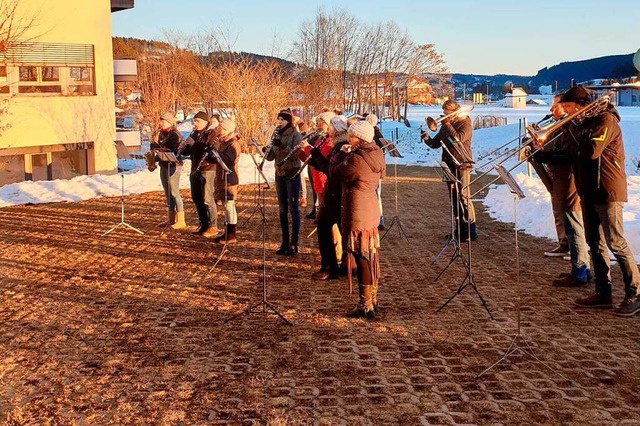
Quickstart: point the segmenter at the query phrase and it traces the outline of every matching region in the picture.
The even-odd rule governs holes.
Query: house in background
[[[101,173],[115,173],[117,169],[114,118],[114,76],[111,31],[111,12],[133,8],[134,0],[43,0],[37,3],[37,25],[24,34],[25,39],[0,53],[0,101],[7,105],[3,121],[10,125],[0,133],[0,185],[26,180],[65,179],[84,174]],[[34,13],[33,7],[18,7],[18,13]]]
[[[504,107],[515,108],[525,108],[527,101],[527,93],[521,88],[513,87],[510,92],[505,95],[504,102]]]

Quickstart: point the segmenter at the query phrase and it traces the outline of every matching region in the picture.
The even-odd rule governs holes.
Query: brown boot
[[[183,229],[187,227],[185,220],[185,213],[184,211],[180,211],[175,214],[175,222],[171,227],[176,230]]]
[[[350,318],[361,318],[365,317],[368,319],[375,319],[375,312],[373,308],[372,299],[373,285],[364,286],[360,285],[359,288],[360,298],[358,305],[352,310],[345,315]]]
[[[207,228],[201,235],[206,238],[217,238],[218,233],[219,231],[217,227],[211,227],[211,226]]]
[[[176,220],[176,212],[174,211],[168,211],[168,217],[167,221],[165,221],[159,224],[158,227],[163,228],[170,226],[174,224]]]
[[[372,287],[372,305],[374,313],[378,314],[379,312],[379,307],[377,298],[378,284],[378,280],[375,280],[371,287]]]

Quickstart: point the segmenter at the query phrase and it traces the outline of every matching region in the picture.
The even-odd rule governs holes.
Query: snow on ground
[[[0,187],[0,207],[23,204],[84,200],[97,197],[120,195],[123,175],[125,182],[125,194],[135,194],[162,190],[159,177],[159,169],[153,172],[146,170],[144,160],[119,160],[119,167],[126,172],[115,175],[80,176],[69,180],[22,182]],[[637,165],[640,160],[640,108],[619,107],[626,154],[626,168],[629,186],[629,202],[624,206],[625,234],[635,255],[640,259],[640,175]],[[547,106],[529,106],[523,109],[502,108],[497,106],[477,105],[469,115],[473,118],[480,115],[493,115],[507,118],[507,126],[475,130],[472,143],[476,165],[481,165],[489,159],[487,155],[511,141],[501,152],[514,146],[518,138],[518,120],[525,116],[530,124],[541,119],[549,112]],[[425,116],[436,118],[441,114],[441,108],[437,106],[429,107],[415,106],[410,108],[408,115],[412,127],[408,128],[399,123],[384,121],[380,124],[383,134],[389,139],[397,139],[398,150],[405,157],[397,160],[402,165],[438,166],[441,153],[427,146],[419,140],[420,126],[425,127]],[[555,239],[555,231],[549,196],[538,178],[527,176],[526,166],[522,165],[512,172],[527,196],[518,203],[518,228],[531,235]],[[484,202],[489,213],[494,219],[505,222],[513,222],[513,198],[505,185],[493,185]],[[259,179],[253,163],[249,154],[242,154],[239,166],[241,184],[257,183]],[[182,171],[181,188],[189,188],[190,161],[186,161]],[[274,177],[274,162],[265,162],[264,173],[272,183]],[[192,125],[189,121],[179,127],[183,133],[190,132]],[[504,163],[508,170],[515,164],[515,159]],[[492,163],[477,171],[491,171]],[[396,160],[387,156],[387,162],[392,165]],[[142,148],[142,153],[148,149],[148,144]]]

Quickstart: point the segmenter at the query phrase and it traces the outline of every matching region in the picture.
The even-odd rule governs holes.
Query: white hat
[[[330,119],[330,125],[335,129],[336,133],[340,133],[345,132],[348,130],[348,126],[346,117],[343,115],[336,115]]]
[[[220,122],[221,132],[222,135],[225,136],[235,132],[236,127],[236,123],[232,119],[226,118]]]
[[[365,119],[368,122],[373,126],[375,127],[377,125],[378,121],[378,117],[374,114],[368,114]]]
[[[332,118],[335,117],[335,113],[331,111],[327,111],[320,114],[317,117],[318,120],[322,120],[324,122],[329,125],[331,121]]]
[[[374,136],[374,129],[372,125],[368,121],[364,120],[360,120],[352,124],[348,129],[348,134],[352,135],[358,138],[367,143],[372,143]]]

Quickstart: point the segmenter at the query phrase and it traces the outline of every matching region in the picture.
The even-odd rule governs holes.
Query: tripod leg
[[[443,246],[439,252],[435,257],[431,264],[434,265],[438,262],[438,260],[442,254],[443,254],[454,239],[450,235],[445,238],[445,242]]]
[[[253,309],[254,309],[262,304],[262,302],[259,302],[255,304],[246,308],[242,311],[241,312],[230,317],[224,320],[224,323],[227,323],[246,314],[252,313]]]
[[[227,243],[225,243],[222,248],[221,252],[216,261],[213,265],[209,270],[206,275],[207,276],[214,270],[222,259],[224,255],[228,251],[227,247]]]
[[[136,228],[125,222],[124,222],[121,224],[136,232],[142,235],[145,233]]]

